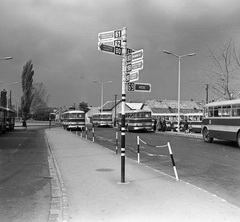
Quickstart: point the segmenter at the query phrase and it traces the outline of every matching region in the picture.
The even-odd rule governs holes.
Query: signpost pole
[[[125,27],[123,27],[122,32],[122,56],[123,54],[122,61],[122,108],[121,127],[121,182],[124,183],[125,183],[125,130],[125,112],[126,94],[126,85],[125,81],[126,75],[126,63],[127,45],[127,28]]]

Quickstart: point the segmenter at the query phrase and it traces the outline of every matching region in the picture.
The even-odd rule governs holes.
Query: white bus
[[[108,112],[102,112],[100,113],[94,113],[92,116],[92,124],[93,128],[95,126],[108,126],[113,127],[113,120],[112,113]]]
[[[236,99],[234,100],[230,100],[217,102],[213,102],[205,105],[204,110],[204,116],[202,124],[202,128],[203,140],[208,143],[212,142],[214,138],[225,140],[234,141],[236,141],[239,147],[240,147],[240,99]]]
[[[201,127],[203,118],[203,114],[202,112],[200,113],[188,113],[184,114],[184,118],[189,124],[189,128],[190,126],[191,123],[192,132],[197,133],[201,133]]]
[[[151,111],[143,110],[133,110],[129,111],[126,111],[125,116],[125,127],[127,131],[132,131],[141,130],[148,131],[146,130],[151,130],[153,129],[152,122]],[[118,128],[121,129],[121,118],[122,114],[120,113],[118,113],[117,124],[118,124]]]
[[[84,111],[76,110],[69,110],[71,111],[67,111],[62,114],[62,124],[63,128],[69,130],[73,129],[78,130],[78,129],[85,130],[85,115]]]

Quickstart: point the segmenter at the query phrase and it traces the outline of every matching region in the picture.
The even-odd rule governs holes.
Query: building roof
[[[113,109],[115,106],[115,101],[108,101],[103,105],[102,110],[106,111],[110,110],[109,111]],[[116,100],[116,105],[120,102],[122,101],[120,100]]]
[[[178,101],[174,100],[168,100],[152,99],[148,99],[150,100],[145,100],[145,105],[149,106],[153,113],[177,113],[178,111]],[[182,113],[197,112],[199,112],[203,110],[203,104],[202,102],[194,101],[180,101],[180,109]]]

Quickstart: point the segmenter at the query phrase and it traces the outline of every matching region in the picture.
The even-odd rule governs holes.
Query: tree
[[[32,94],[33,98],[31,106],[31,112],[36,113],[37,113],[39,109],[43,109],[48,107],[48,102],[50,95],[51,94],[47,94],[47,90],[43,83],[33,83],[32,90]]]
[[[81,110],[85,112],[86,113],[91,109],[88,108],[88,104],[82,101],[83,102],[79,103],[79,110]]]
[[[221,43],[218,47],[218,52],[208,47],[209,52],[209,56],[212,61],[210,68],[206,72],[206,79],[204,80],[205,84],[210,87],[208,88],[219,98],[231,99],[239,97],[239,79],[240,59],[239,49],[236,47],[233,39],[229,37],[229,40],[225,43]]]
[[[32,93],[32,89],[33,77],[34,73],[32,61],[30,60],[23,66],[22,77],[22,88],[23,94],[21,98],[21,101],[22,117],[26,119],[29,114],[30,109],[33,98]]]

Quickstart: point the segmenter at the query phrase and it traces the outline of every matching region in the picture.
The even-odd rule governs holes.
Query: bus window
[[[225,117],[223,116],[228,117],[230,116],[231,106],[229,105],[227,106],[223,106],[222,109],[222,116]]]
[[[218,106],[214,107],[214,115],[212,116],[217,117],[221,117],[222,111],[221,106]]]
[[[233,105],[232,108],[232,116],[240,116],[240,104],[235,104],[237,105]]]

